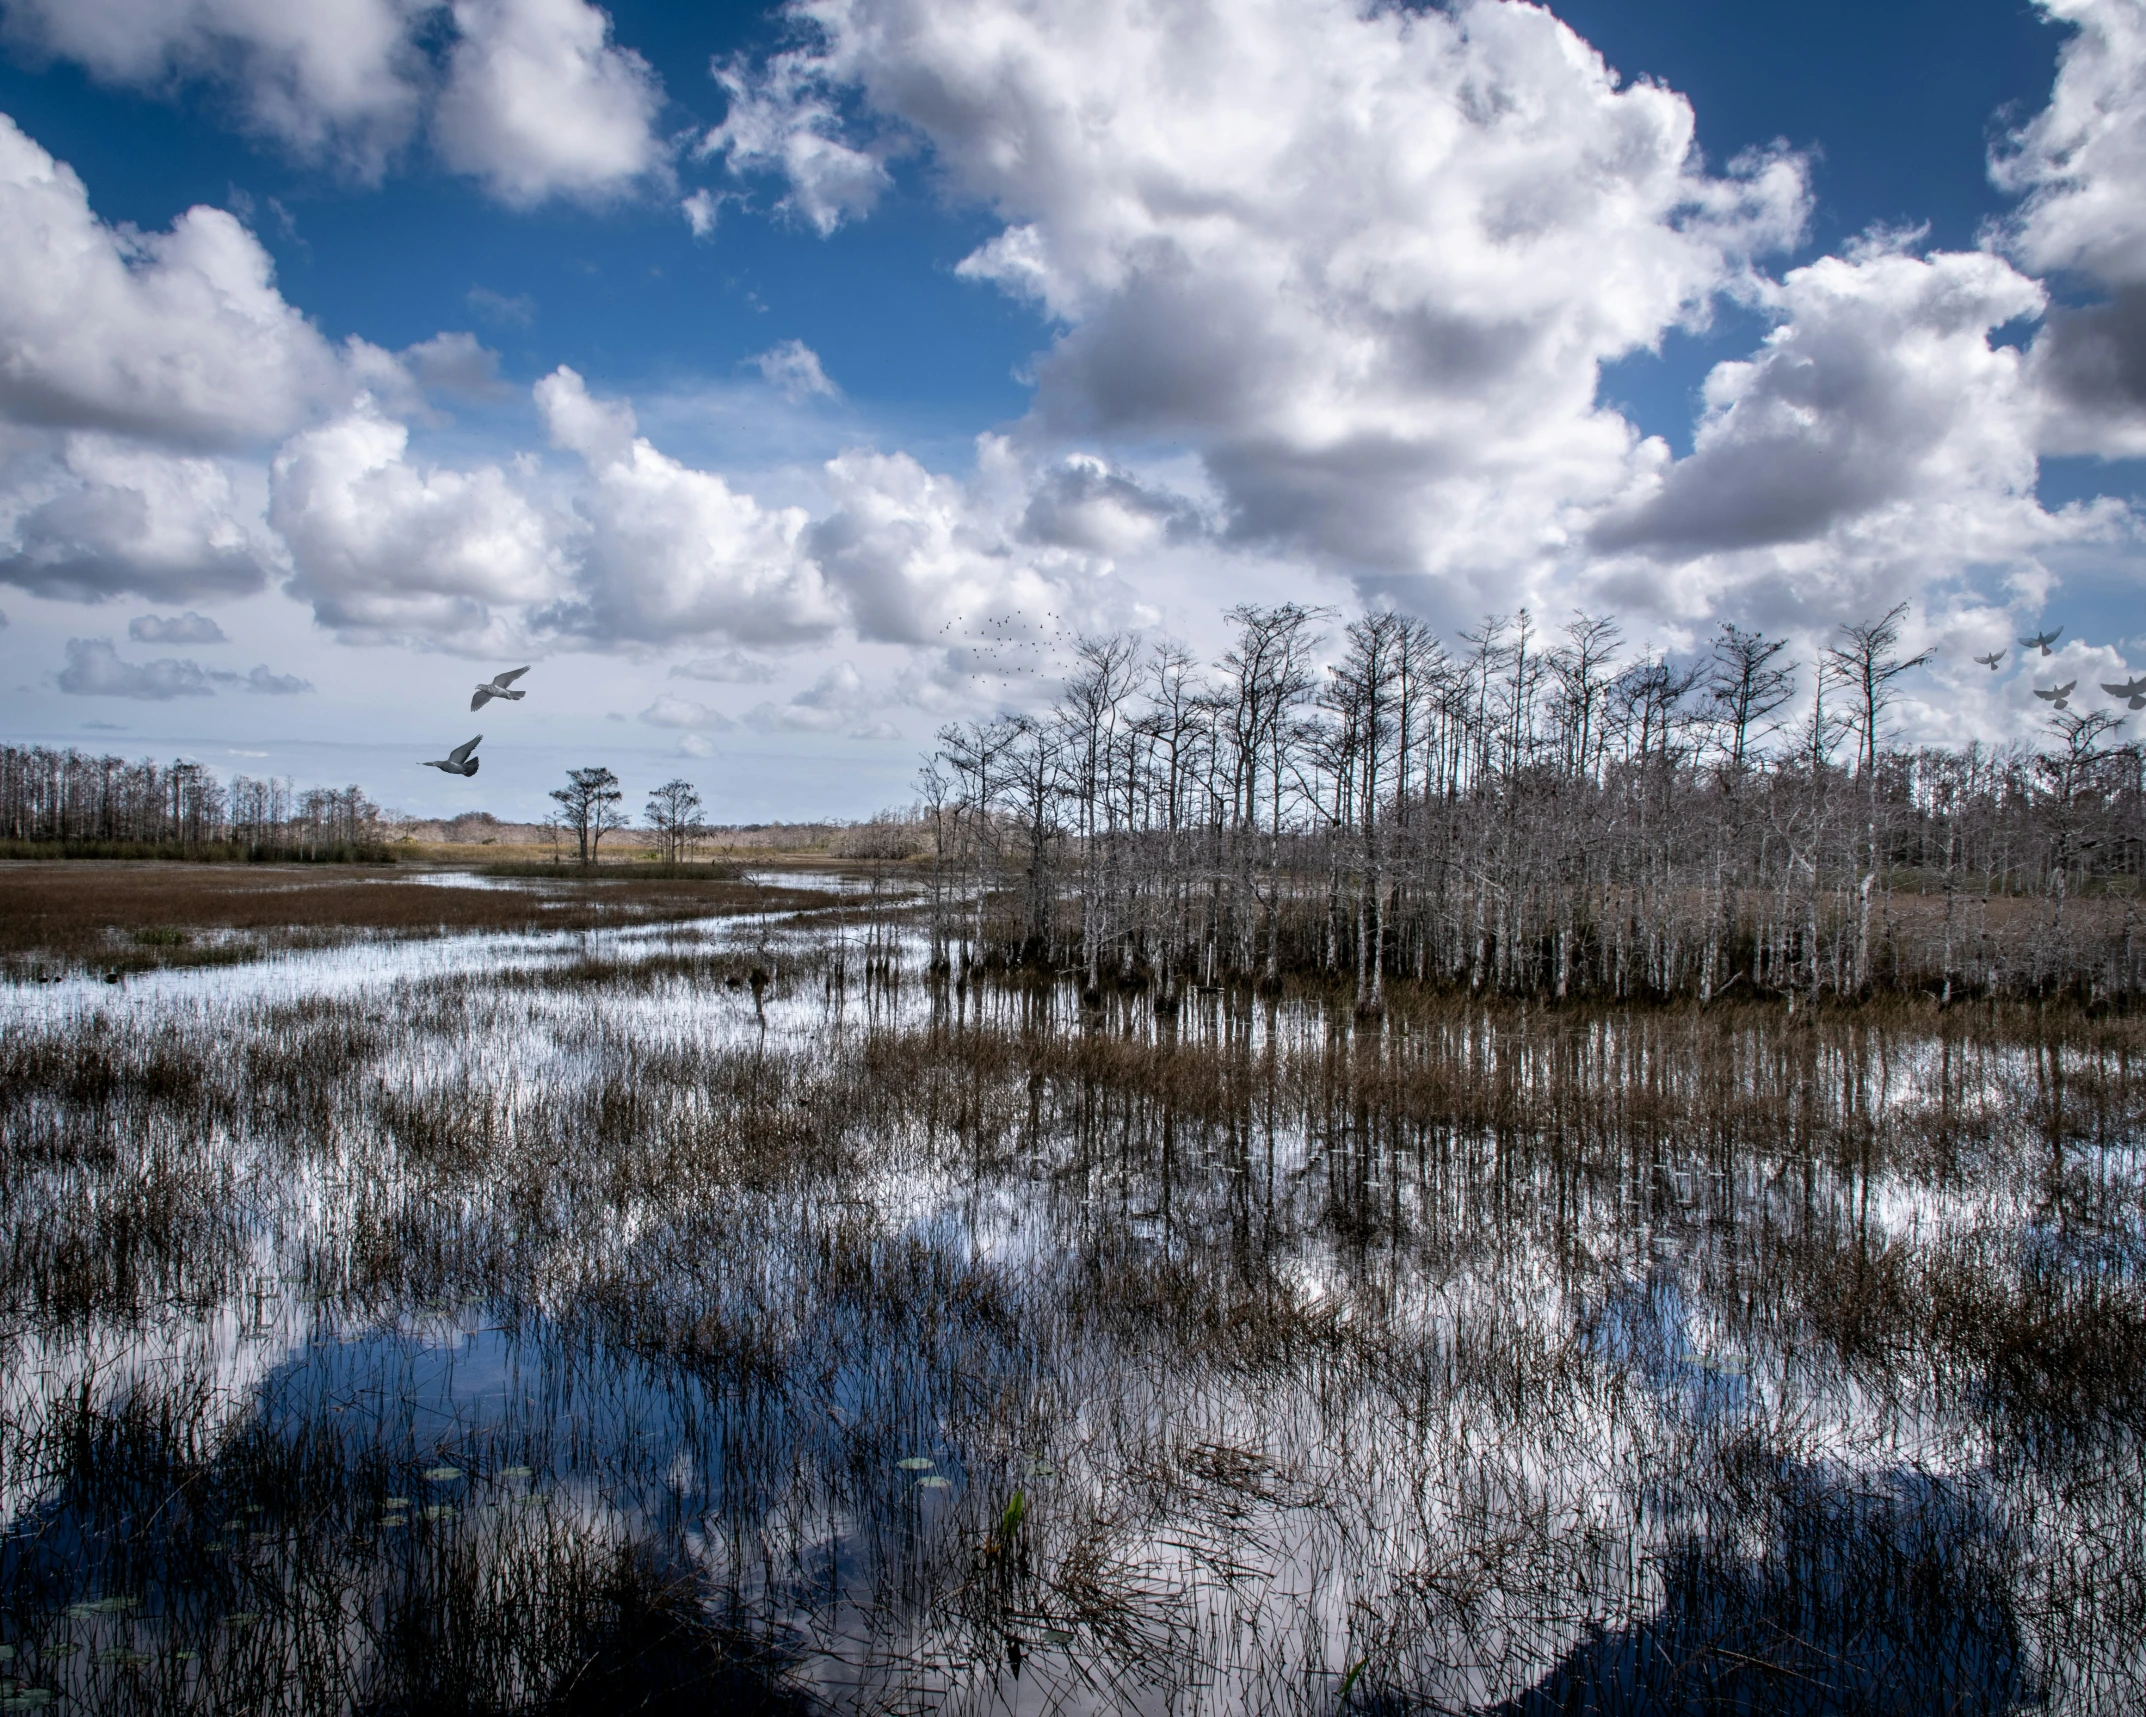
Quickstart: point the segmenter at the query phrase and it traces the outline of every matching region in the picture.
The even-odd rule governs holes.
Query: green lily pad
[[[425,1471],[422,1475],[427,1481],[441,1483],[458,1481],[464,1477],[462,1470],[449,1466],[438,1466]]]
[[[421,1517],[428,1521],[453,1519],[457,1512],[452,1505],[431,1505],[420,1511]]]
[[[10,1644],[0,1644],[0,1663],[12,1663],[16,1656],[16,1648]]]
[[[58,1696],[51,1690],[41,1688],[21,1689],[0,1702],[0,1708],[25,1710],[42,1708],[51,1705]]]
[[[499,1477],[513,1479],[527,1479],[534,1477],[534,1470],[526,1466],[510,1466],[500,1469]]]
[[[919,1456],[912,1456],[901,1459],[896,1464],[904,1471],[928,1471],[937,1464],[930,1458]]]
[[[411,1498],[398,1496],[390,1496],[383,1499],[383,1509],[404,1509],[410,1506]]]
[[[916,1488],[920,1489],[941,1490],[951,1490],[952,1485],[951,1481],[942,1476],[935,1475],[919,1479]]]
[[[256,1612],[234,1612],[228,1614],[223,1618],[226,1625],[238,1628],[249,1628],[260,1623],[262,1617]]]

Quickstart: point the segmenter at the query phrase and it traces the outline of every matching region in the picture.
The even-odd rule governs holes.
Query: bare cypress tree
[[[1120,714],[1131,689],[1138,654],[1131,640],[1121,634],[1100,638],[1081,638],[1076,645],[1076,670],[1067,683],[1060,705],[1083,868],[1081,959],[1086,989],[1092,994],[1099,990],[1102,945],[1107,936],[1113,835],[1110,776],[1119,739]]]
[[[1773,665],[1787,647],[1785,639],[1772,639],[1724,621],[1713,647],[1706,685],[1733,777],[1742,775],[1754,734],[1794,694],[1793,668]]]
[[[1857,885],[1857,928],[1854,976],[1859,993],[1870,983],[1870,920],[1872,888],[1882,864],[1878,823],[1879,802],[1877,772],[1883,719],[1895,695],[1893,685],[1902,675],[1926,663],[1935,652],[1927,650],[1906,659],[1894,654],[1909,606],[1903,601],[1877,620],[1843,625],[1846,643],[1827,648],[1823,671],[1849,692],[1852,728],[1859,734],[1858,772],[1865,787],[1866,806],[1864,867]]]
[[[1908,607],[1903,601],[1877,620],[1843,625],[1846,641],[1825,651],[1824,672],[1849,692],[1851,729],[1859,735],[1858,774],[1874,789],[1883,720],[1895,695],[1892,684],[1904,674],[1927,663],[1936,652],[1927,649],[1909,658],[1894,655]]]
[[[644,822],[663,842],[669,863],[675,865],[682,861],[687,845],[701,833],[702,800],[694,786],[681,778],[674,778],[651,791],[644,809]]]
[[[929,940],[928,971],[939,975],[949,970],[949,936],[946,918],[946,875],[951,856],[952,822],[955,812],[952,780],[934,761],[928,761],[917,771],[918,805],[930,827],[932,843],[932,865],[929,895]]]
[[[1621,640],[1621,631],[1613,620],[1577,612],[1565,629],[1565,642],[1550,653],[1546,661],[1557,690],[1560,765],[1572,776],[1583,777],[1593,774],[1596,750],[1603,741],[1603,711],[1612,677],[1610,671]]]

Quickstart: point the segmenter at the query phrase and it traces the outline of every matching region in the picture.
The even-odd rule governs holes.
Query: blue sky
[[[2006,739],[2038,714],[2016,651],[1995,679],[1967,662],[2032,622],[2067,625],[2066,676],[2139,669],[2137,494],[2145,436],[2146,17],[2139,0],[1799,5],[1575,0],[1551,13],[1489,0],[1407,15],[1304,0],[1052,6],[1009,0],[818,0],[793,11],[554,0],[326,0],[281,19],[240,0],[0,0],[0,249],[0,678],[7,736],[362,784],[391,806],[533,814],[568,765],[609,761],[636,792],[683,771],[729,817],[858,815],[897,800],[940,722],[1046,699],[1068,634],[1123,626],[1214,648],[1230,601],[1395,602],[1452,629],[1491,608],[1616,611],[1633,646],[1692,647],[1724,617],[1815,640],[1904,596],[1941,661],[1907,715],[1928,731]],[[527,659],[529,699],[469,718],[469,683]],[[482,727],[486,773],[467,784],[413,766]]]

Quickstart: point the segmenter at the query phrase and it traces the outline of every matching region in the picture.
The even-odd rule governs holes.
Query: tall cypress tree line
[[[228,783],[198,763],[179,760],[168,764],[44,748],[0,745],[0,839],[55,847],[189,849],[228,847],[306,857],[376,848],[382,840],[378,808],[358,787],[295,789],[290,782],[233,776]]]
[[[1783,642],[1729,624],[1699,660],[1625,659],[1616,622],[1583,614],[1550,636],[1527,613],[1490,619],[1449,646],[1413,618],[1374,612],[1341,629],[1338,660],[1318,667],[1325,616],[1287,604],[1232,610],[1233,645],[1205,672],[1179,646],[1089,639],[1054,710],[945,728],[919,780],[933,845],[933,961],[1030,961],[1075,973],[1090,992],[1116,980],[1149,986],[1166,1010],[1187,986],[1325,973],[1374,1013],[1394,976],[1485,993],[1708,998],[1738,990],[1811,1001],[1917,988],[1935,994],[2130,996],[2146,979],[2136,928],[2146,761],[2105,711],[2056,714],[2040,746],[1903,747],[1888,740],[1889,715],[1906,676],[1926,659],[1899,651],[1902,610],[1845,628],[1815,662],[1790,666]]]

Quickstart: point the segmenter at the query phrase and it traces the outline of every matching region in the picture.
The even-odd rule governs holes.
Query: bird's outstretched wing
[[[2002,651],[1974,658],[1978,664],[1994,669],[2002,662],[2004,653]]]
[[[481,734],[450,751],[449,759],[457,765],[465,764],[469,759],[470,754],[481,741]]]
[[[2067,698],[2079,682],[2075,681],[2065,683],[2057,689],[2057,696]]]
[[[479,685],[473,695],[470,706],[472,712],[481,708],[493,695],[492,687],[485,685]]]
[[[529,671],[529,666],[525,666],[496,674],[491,683],[493,686],[502,690],[512,685],[514,681]]]
[[[2055,701],[2064,695],[2062,689],[2052,689],[2034,688],[2034,695],[2046,701]]]
[[[2116,684],[2103,682],[2100,687],[2105,693],[2118,698],[2127,699],[2135,695],[2137,690],[2136,682],[2125,684]]]

